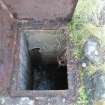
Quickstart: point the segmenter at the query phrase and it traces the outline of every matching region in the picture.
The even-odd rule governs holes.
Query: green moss
[[[81,58],[82,54],[81,49],[79,49],[75,47],[72,52],[75,59],[79,60]]]
[[[88,103],[88,99],[84,86],[82,87],[80,87],[79,91],[79,95],[77,101],[75,105],[87,105]]]
[[[97,27],[90,23],[90,21],[89,23],[85,14],[87,14],[89,10],[96,9],[93,6],[93,4],[91,5],[89,3],[86,3],[88,1],[84,0],[86,1],[82,0],[79,0],[76,10],[74,14],[74,16],[71,22],[69,22],[68,27],[69,27],[70,35],[70,39],[72,42],[74,46],[74,48],[72,50],[73,57],[78,60],[80,60],[83,56],[84,58],[83,50],[84,44],[89,37],[95,35],[96,31],[97,31]],[[75,105],[87,105],[88,103],[88,97],[85,89],[84,82],[83,77],[84,79],[84,74],[83,70],[80,70],[80,87],[78,93],[77,101]],[[89,75],[91,75],[95,72],[93,72],[93,68],[90,66],[88,67],[89,73],[88,71]],[[87,8],[84,7],[88,4],[90,5],[89,6],[91,7],[92,6],[93,7],[92,9],[91,8],[87,9]],[[91,13],[89,12],[90,14],[88,14],[88,16],[91,15]]]
[[[102,3],[105,1],[95,0],[79,0],[76,8],[75,11],[72,21],[68,23],[68,25],[70,33],[70,39],[72,42],[74,46],[74,48],[72,50],[72,55],[74,59],[81,60],[82,56],[84,59],[84,55],[83,50],[84,44],[89,37],[93,36],[97,37],[98,40],[101,46],[101,49],[100,47],[99,51],[104,54],[105,52],[105,28],[99,27],[98,28],[99,21],[98,16],[99,18],[98,12],[101,10],[105,3]],[[77,100],[76,104],[74,105],[87,105],[88,103],[88,98],[86,90],[84,84],[84,74],[83,70],[80,70],[80,87],[78,93],[79,94]],[[94,73],[98,70],[104,70],[105,66],[105,62],[104,64],[100,64],[96,65],[89,62],[88,66],[86,68],[87,72],[90,77],[94,75]]]
[[[87,72],[90,77],[95,73],[95,69],[93,65],[90,63],[87,67],[87,71],[89,72]]]
[[[100,70],[105,71],[105,63],[97,65],[96,65],[89,63],[88,67],[87,65],[87,71],[89,72],[87,72],[89,76],[93,76],[94,75],[96,71]]]
[[[79,94],[77,98],[77,101],[75,105],[87,105],[88,103],[88,98],[86,90],[84,84],[83,77],[84,79],[84,74],[83,70],[80,70],[80,87],[78,93]]]
[[[83,56],[83,55],[82,51],[83,53],[82,49],[83,51],[83,46],[86,41],[89,37],[94,35],[96,30],[97,29],[93,26],[91,25],[93,24],[86,24],[80,23],[76,21],[76,23],[74,20],[70,22],[68,26],[70,31],[70,39],[74,45],[73,53],[73,57],[78,60]]]

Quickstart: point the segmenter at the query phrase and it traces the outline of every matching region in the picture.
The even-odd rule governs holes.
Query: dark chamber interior
[[[37,51],[35,50],[37,49],[31,49],[36,51],[29,51],[31,52],[30,55],[31,66],[32,76],[32,84],[33,84],[31,88],[33,90],[59,90],[66,89],[68,88],[67,79],[67,67],[65,66],[59,66],[57,62],[53,62],[48,64],[45,64],[42,58],[40,53]]]
[[[67,71],[67,66],[65,65],[66,66],[62,65],[64,66],[58,64],[57,60],[52,59],[48,60],[51,62],[45,62],[45,58],[43,58],[43,54],[40,50],[42,49],[38,48],[29,49],[29,46],[27,42],[28,42],[26,37],[25,35],[20,38],[22,38],[21,41],[20,59],[20,64],[19,81],[18,88],[21,90],[63,90],[68,89]]]

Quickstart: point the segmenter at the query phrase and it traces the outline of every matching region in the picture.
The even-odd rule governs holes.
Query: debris
[[[86,63],[82,63],[82,67],[84,68],[88,65]]]

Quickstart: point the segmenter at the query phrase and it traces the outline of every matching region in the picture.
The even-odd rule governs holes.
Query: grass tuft
[[[88,99],[84,86],[82,87],[80,87],[79,91],[79,95],[77,101],[75,105],[87,105],[88,103]]]

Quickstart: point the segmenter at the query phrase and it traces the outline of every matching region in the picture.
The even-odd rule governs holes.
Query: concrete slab
[[[15,33],[16,33],[14,29],[13,30],[14,21],[9,17],[7,12],[4,10],[0,9],[0,95],[6,95],[8,94],[7,90],[9,90],[10,81],[12,76],[13,65],[14,51],[15,42],[14,41],[15,37]]]
[[[72,80],[72,74],[76,75],[74,74],[76,73],[72,73],[71,66],[70,64],[67,65],[69,69],[68,72],[69,85],[69,90],[65,91],[64,90],[56,92],[54,91],[49,91],[45,92],[41,91],[42,92],[30,91],[18,91],[16,85],[17,85],[17,81],[15,77],[14,79],[14,76],[17,76],[19,62],[18,59],[18,52],[20,47],[19,46],[18,41],[21,39],[18,39],[17,29],[16,22],[20,20],[20,24],[23,20],[30,20],[29,22],[30,24],[27,24],[26,27],[29,25],[30,25],[31,28],[35,29],[35,27],[38,27],[40,30],[39,24],[46,24],[47,28],[52,29],[52,24],[51,26],[52,23],[54,28],[58,23],[60,28],[61,24],[67,23],[70,18],[71,18],[76,5],[77,0],[53,0],[54,1],[48,0],[23,0],[0,0],[0,97],[0,105],[30,105],[34,105],[34,104],[38,105],[37,103],[33,103],[34,101],[29,99],[29,97],[27,98],[22,98],[27,96],[34,97],[34,99],[37,95],[39,97],[42,96],[51,96],[55,95],[62,96],[66,96],[69,103],[72,103],[72,97],[75,96],[76,91],[77,90],[70,87],[77,84],[70,80]],[[57,103],[59,104],[62,99],[57,98],[58,99]],[[22,96],[20,97],[11,97],[11,95],[18,96]],[[63,99],[64,104],[65,103],[65,99]],[[40,26],[44,28],[44,25]],[[70,60],[69,57],[66,59]],[[47,98],[45,101],[47,102]],[[55,99],[57,97],[53,98]],[[31,103],[29,104],[28,102],[29,102]]]
[[[14,16],[14,17],[19,19],[28,18],[28,19],[33,18],[37,21],[54,21],[62,23],[66,22],[71,18],[75,8],[77,0],[26,0],[28,1],[24,0],[3,0],[5,4]]]

